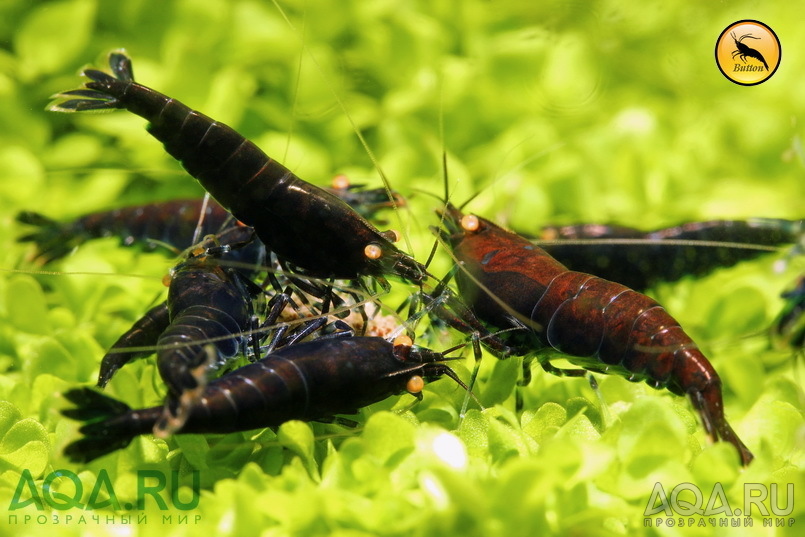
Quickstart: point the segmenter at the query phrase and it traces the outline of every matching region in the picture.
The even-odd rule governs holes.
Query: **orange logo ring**
[[[779,39],[774,31],[767,25],[759,21],[747,19],[734,22],[723,30],[716,41],[715,52],[716,64],[723,75],[732,82],[744,86],[751,86],[759,84],[771,78],[777,70],[781,61],[782,51]]]

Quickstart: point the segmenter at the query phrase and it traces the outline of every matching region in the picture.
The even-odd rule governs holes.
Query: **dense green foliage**
[[[764,331],[780,308],[779,293],[804,266],[799,258],[782,275],[772,270],[773,256],[652,291],[703,347],[725,381],[726,415],[758,459],[743,471],[730,445],[711,445],[686,400],[617,378],[599,376],[600,396],[583,379],[559,379],[535,370],[533,383],[522,389],[525,411],[515,412],[513,392],[520,362],[485,359],[477,392],[489,408],[457,419],[463,393],[447,379],[431,385],[418,406],[407,395],[363,410],[357,431],[332,425],[289,423],[275,431],[136,440],[129,448],[84,466],[68,463],[60,450],[77,436],[75,423],[60,417],[61,391],[93,382],[103,352],[165,291],[160,282],[171,260],[121,247],[114,238],[87,245],[41,274],[14,239],[25,231],[13,216],[26,208],[64,219],[115,206],[202,194],[200,189],[144,130],[144,121],[126,113],[66,116],[44,112],[50,94],[78,86],[77,70],[88,63],[104,68],[107,51],[126,47],[139,80],[233,126],[308,181],[325,185],[335,173],[347,173],[354,181],[379,186],[378,166],[396,190],[409,197],[410,210],[386,217],[405,231],[416,258],[427,258],[438,201],[417,191],[442,194],[441,153],[447,151],[451,193],[457,201],[481,191],[468,209],[516,229],[534,230],[543,223],[614,222],[649,229],[691,220],[756,217],[803,218],[805,97],[799,78],[805,67],[801,11],[794,3],[587,2],[449,1],[277,1],[241,0],[184,1],[6,0],[0,7],[0,245],[4,253],[0,284],[0,534],[117,534],[129,530],[158,535],[391,535],[710,534],[716,531],[704,516],[704,527],[641,529],[653,484],[695,483],[706,495],[720,481],[732,506],[743,508],[744,483],[795,483],[794,527],[764,528],[758,515],[752,529],[726,529],[723,534],[794,535],[805,522],[803,383],[789,351],[770,350]],[[106,471],[122,504],[135,499],[137,469],[177,470],[186,485],[196,469],[202,484],[200,506],[190,511],[161,511],[147,502],[145,511],[55,511],[61,523],[21,523],[36,507],[6,512],[24,470],[39,484],[53,471],[64,467],[81,475],[86,503],[97,475]],[[772,79],[754,88],[727,82],[715,65],[712,48],[723,27],[745,17],[770,24],[782,41],[782,65]],[[162,392],[153,364],[144,362],[122,369],[108,391],[133,406],[156,404]],[[120,525],[121,515],[147,513],[146,524]],[[440,251],[432,272],[443,275],[451,260]],[[387,304],[396,305],[410,289],[398,283]],[[461,339],[452,334],[428,343],[440,349]],[[77,524],[80,514],[101,514],[101,523]],[[71,498],[71,482],[59,479],[54,486]],[[357,138],[362,133],[378,165]]]

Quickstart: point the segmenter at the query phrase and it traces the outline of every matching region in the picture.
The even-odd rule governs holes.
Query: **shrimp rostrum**
[[[449,359],[442,354],[398,340],[393,343],[377,337],[346,337],[342,338],[324,338],[287,346],[255,362],[209,382],[188,410],[188,416],[178,433],[225,433],[277,426],[288,420],[328,421],[337,414],[353,414],[360,408],[407,391],[419,396],[425,380],[435,380],[446,374],[466,388],[444,361]],[[162,406],[133,410],[123,403],[86,387],[70,390],[63,395],[77,407],[61,411],[65,416],[84,422],[79,431],[85,436],[67,446],[64,453],[72,460],[86,462],[127,446],[135,436],[149,433],[162,417]]]
[[[568,360],[590,371],[621,374],[631,381],[644,381],[654,388],[665,388],[678,395],[687,395],[700,416],[705,429],[712,440],[729,442],[737,448],[742,464],[747,465],[754,457],[725,419],[722,399],[721,380],[712,365],[675,319],[656,301],[625,286],[584,273],[571,271],[528,240],[475,215],[466,215],[449,204],[443,214],[446,230],[439,231],[442,239],[451,249],[461,269],[455,273],[460,294],[479,319],[500,329],[518,327],[522,329],[506,335],[521,338],[526,335],[527,344],[520,343],[519,352],[534,352],[549,347],[569,356]],[[541,360],[544,370],[557,374],[569,373],[555,368],[546,360]]]
[[[372,276],[382,283],[386,275],[393,275],[417,284],[421,284],[427,275],[424,266],[394,246],[395,231],[380,232],[336,195],[301,179],[231,128],[204,115],[167,96],[134,81],[131,61],[121,50],[109,54],[109,63],[114,76],[94,69],[85,69],[83,74],[90,79],[82,88],[61,93],[47,109],[59,112],[74,112],[125,109],[148,120],[148,132],[163,143],[167,152],[180,161],[187,171],[220,203],[240,221],[254,228],[257,235],[278,258],[300,272],[317,278],[357,279],[362,276]]]

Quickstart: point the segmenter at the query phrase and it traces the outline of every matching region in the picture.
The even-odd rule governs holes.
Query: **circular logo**
[[[761,22],[753,20],[742,20],[729,25],[721,34],[716,43],[715,52],[716,62],[723,75],[736,84],[748,86],[760,84],[768,79],[776,72],[781,60],[781,46],[778,38],[771,28]]]

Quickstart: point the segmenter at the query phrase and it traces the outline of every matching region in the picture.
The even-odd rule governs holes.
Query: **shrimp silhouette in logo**
[[[755,58],[763,64],[767,71],[769,70],[767,62],[759,51],[750,47],[742,42],[746,38],[748,38],[760,40],[761,38],[752,36],[751,33],[742,35],[740,39],[737,38],[735,32],[731,32],[730,35],[733,39],[737,48],[732,54],[733,59],[737,56],[746,64],[746,57]]]

